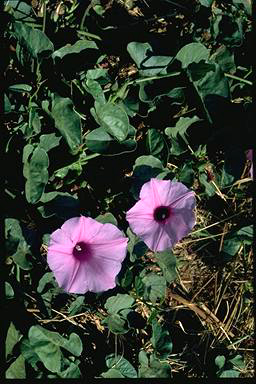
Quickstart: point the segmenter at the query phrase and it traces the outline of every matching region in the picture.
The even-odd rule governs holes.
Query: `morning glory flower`
[[[153,251],[163,251],[174,246],[179,241],[190,232],[196,222],[194,209],[196,204],[194,192],[190,190],[180,182],[173,182],[169,180],[160,180],[153,177],[150,181],[145,183],[142,187],[139,200],[126,214],[126,218],[133,232],[142,239],[149,248]]]
[[[58,285],[66,291],[72,293],[100,292],[116,287],[115,279],[121,268],[121,264],[126,255],[127,244],[128,240],[117,227],[109,223],[103,224],[91,218],[82,216],[67,220],[62,226],[51,234],[50,239],[47,256],[47,261],[57,281]]]

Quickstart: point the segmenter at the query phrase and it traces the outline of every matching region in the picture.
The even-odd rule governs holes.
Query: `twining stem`
[[[43,7],[43,22],[42,31],[45,32],[46,24],[46,3],[44,0]]]
[[[127,87],[131,85],[135,85],[141,83],[149,81],[162,79],[180,75],[182,73],[178,71],[175,72],[170,73],[160,76],[154,76],[132,80],[123,84],[122,86],[110,100],[113,104],[115,101],[115,100],[119,98],[120,90],[121,89],[123,90],[123,94],[125,92]],[[107,92],[109,90],[108,88]]]
[[[100,156],[102,155],[98,153],[94,153],[94,154],[89,155],[84,158],[84,159],[79,161],[80,165],[83,165],[87,163],[87,161],[96,157]]]
[[[225,76],[231,78],[235,80],[237,80],[241,82],[245,83],[249,85],[253,85],[253,82],[237,76],[231,74],[225,73],[224,74]]]
[[[159,76],[153,76],[140,79],[136,79],[128,82],[127,85],[139,84],[140,83],[155,80],[166,78],[167,78],[180,75],[182,73],[179,71],[175,71],[177,72],[174,72]]]
[[[90,4],[89,4],[84,13],[80,24],[80,30],[83,30],[84,24],[86,17],[88,14],[90,10],[94,5],[94,0],[91,0]]]
[[[84,31],[78,30],[77,33],[83,35],[83,36],[87,36],[93,38],[97,40],[101,40],[100,41],[102,40],[100,36]]]

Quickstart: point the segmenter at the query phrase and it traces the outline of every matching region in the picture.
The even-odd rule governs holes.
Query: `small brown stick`
[[[71,323],[76,326],[81,327],[79,328],[85,329],[81,324],[77,323],[62,313],[53,309],[51,310],[64,318],[60,319],[53,318],[55,319],[49,319],[41,320],[39,321],[43,323],[56,322],[61,322],[66,320],[67,321]]]
[[[230,337],[234,337],[234,334],[230,331],[228,332],[225,330],[226,326],[203,304],[199,304],[199,308],[196,304],[190,302],[178,295],[170,292],[170,296],[174,299],[181,303],[190,308],[201,318],[205,321],[209,323],[211,323],[215,322],[225,334],[226,335],[227,333]]]
[[[203,285],[204,286],[200,288],[198,292],[197,291],[193,297],[192,297],[191,301],[193,302],[195,298],[196,297],[197,297],[202,290],[212,281],[215,276],[213,276]]]
[[[220,242],[219,248],[219,252],[221,252],[223,246],[224,238],[224,237],[227,232],[226,230],[228,225],[227,224],[226,222],[224,225],[222,236]]]
[[[231,270],[228,275],[226,279],[226,284],[224,288],[221,296],[218,301],[218,303],[214,311],[215,315],[216,314],[218,310],[221,303],[223,297],[227,289],[229,284],[229,280],[233,274],[235,270],[236,265],[236,261],[235,259]],[[242,245],[239,250],[237,254],[237,255],[241,255],[240,254],[243,248],[243,245]]]

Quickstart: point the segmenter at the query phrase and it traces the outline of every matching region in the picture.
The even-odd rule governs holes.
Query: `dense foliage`
[[[5,220],[5,300],[6,378],[97,378],[244,377],[252,375],[253,316],[252,269],[252,223],[251,200],[253,187],[248,150],[252,149],[254,124],[251,92],[252,84],[252,6],[250,0],[164,0],[18,1],[4,1],[0,22],[3,38],[1,63],[4,92],[4,109],[2,130],[4,186],[2,206]],[[70,219],[81,215],[116,226],[128,240],[127,252],[114,288],[100,293],[87,292],[83,294],[70,293],[59,287],[47,260],[50,235]],[[170,249],[153,252],[130,228],[125,215],[139,200],[141,188],[153,178],[182,183],[196,195],[196,225],[187,236]]]

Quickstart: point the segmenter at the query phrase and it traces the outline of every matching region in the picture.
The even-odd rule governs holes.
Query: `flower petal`
[[[149,182],[145,183],[142,188],[140,194],[140,199],[143,199],[146,203],[146,201],[150,203],[150,206],[156,207],[159,206],[169,206],[178,198],[183,195],[191,191],[185,186],[185,185],[179,182],[173,182],[169,180],[163,180],[152,178]]]
[[[142,214],[141,216],[135,212],[135,215],[131,214],[126,218],[129,222],[130,227],[135,234],[141,238],[150,249],[154,251],[158,251],[166,249],[171,246],[171,241],[166,233],[163,228],[163,225],[158,223],[154,220],[153,216],[149,217]],[[140,200],[137,204],[142,203]]]
[[[126,252],[128,240],[125,236],[123,236],[121,231],[113,225],[107,222],[98,234],[91,242],[90,246],[93,257],[103,259],[122,262],[126,256]]]
[[[108,259],[104,257],[92,257],[89,262],[86,266],[86,270],[84,270],[84,278],[81,273],[81,281],[84,281],[86,279],[89,291],[94,292],[100,292],[108,290],[114,288],[116,285],[115,279],[117,275],[121,269],[121,261],[116,261],[112,259]],[[80,275],[78,275],[76,281],[80,281]]]
[[[193,211],[196,205],[196,201],[194,192],[192,191],[188,191],[186,194],[182,195],[175,200],[171,205],[172,208],[184,208],[188,210],[189,211]]]
[[[184,208],[174,208],[170,217],[168,221],[165,223],[164,228],[165,231],[171,239],[172,241],[172,246],[173,246],[184,237],[188,235],[196,223],[195,214],[193,210],[189,210]]]
[[[65,235],[68,239],[69,238],[72,243],[75,244],[79,241],[80,234],[83,223],[81,219],[81,217],[76,217],[69,219],[61,226],[61,230]]]
[[[58,285],[66,291],[69,291],[70,281],[73,277],[74,273],[77,268],[77,260],[73,256],[71,252],[71,254],[60,252],[53,248],[49,247],[47,255],[47,261],[51,270],[52,270],[56,280],[57,280]]]
[[[73,246],[73,243],[69,235],[61,229],[57,229],[57,230],[53,232],[50,236],[49,247],[56,245],[59,245],[63,247],[67,247],[69,248]]]
[[[121,268],[121,262],[125,259],[128,240],[117,227],[111,224],[102,224],[93,219],[81,216],[80,218],[75,218],[67,220],[60,229],[54,232],[51,236],[51,241],[48,248],[47,261],[58,283],[65,291],[73,293],[84,293],[88,291],[98,292],[107,290],[116,286],[115,279]],[[73,254],[74,247],[78,242],[83,242],[89,247],[90,251],[87,258],[79,259]]]
[[[144,200],[149,202],[151,207],[158,207],[156,206],[162,205],[161,199],[158,192],[159,186],[163,181],[164,180],[159,180],[155,178],[151,178],[151,180],[143,185],[140,192],[140,199]],[[168,185],[169,181],[164,181],[164,185]]]
[[[126,219],[129,223],[137,218],[143,220],[153,220],[153,216],[154,208],[144,200],[139,200],[130,210],[126,212]]]

